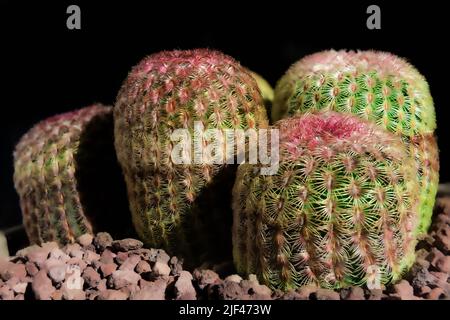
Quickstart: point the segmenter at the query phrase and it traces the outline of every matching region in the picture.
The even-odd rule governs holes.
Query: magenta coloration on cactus
[[[373,122],[383,128],[400,136],[407,147],[409,156],[415,159],[414,165],[420,185],[421,200],[420,205],[421,218],[417,230],[417,234],[425,234],[431,222],[431,217],[439,179],[439,171],[438,148],[434,133],[436,125],[433,102],[426,79],[408,62],[390,53],[373,51],[337,51],[331,50],[313,54],[302,59],[292,65],[276,86],[274,104],[272,110],[272,120],[275,121],[284,117],[318,111],[334,111],[353,114]]]
[[[262,176],[251,164],[240,164],[233,192],[233,257],[238,271],[243,274],[256,273],[262,281],[271,287],[286,290],[309,284],[315,284],[325,287],[337,288],[352,285],[362,285],[372,277],[371,271],[377,271],[382,284],[399,278],[413,263],[416,240],[414,231],[418,222],[418,185],[413,177],[415,172],[401,139],[364,120],[351,115],[329,112],[279,120],[274,126],[280,130],[280,168],[274,176]]]
[[[63,244],[71,242],[84,233],[107,231],[117,235],[132,235],[129,213],[127,206],[125,186],[121,179],[121,175],[113,145],[113,131],[112,108],[96,104],[85,108],[51,117],[37,124],[24,135],[17,145],[14,154],[14,183],[20,199],[24,225],[31,243],[39,243],[53,241]]]
[[[187,129],[192,135],[195,121],[200,122],[205,129],[241,129],[267,127],[267,118],[260,92],[255,81],[245,68],[229,56],[216,51],[198,49],[196,50],[163,52],[151,55],[134,67],[120,90],[114,110],[116,149],[126,180],[134,225],[140,237],[150,246],[162,247],[172,253],[183,256],[191,265],[206,259],[225,258],[231,251],[231,191],[234,180],[235,166],[219,164],[174,164],[170,158],[176,142],[171,141],[170,136],[176,129]],[[205,147],[210,143],[205,140]]]

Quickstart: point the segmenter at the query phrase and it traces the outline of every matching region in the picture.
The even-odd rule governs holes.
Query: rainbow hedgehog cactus
[[[19,195],[25,229],[31,243],[39,243],[53,241],[63,244],[72,242],[82,234],[108,230],[114,234],[125,235],[130,230],[129,217],[112,212],[126,209],[126,201],[118,201],[121,188],[120,174],[115,174],[119,169],[113,146],[113,131],[112,108],[97,104],[84,108],[52,117],[38,123],[23,136],[17,145],[14,154],[14,179],[15,187]],[[120,220],[120,228],[114,223],[115,219]]]
[[[398,278],[413,264],[416,239],[414,232],[418,219],[418,185],[414,176],[414,166],[400,138],[356,116],[332,112],[309,114],[280,120],[275,126],[280,132],[279,151],[280,155],[279,170],[275,175],[260,175],[252,164],[240,164],[233,192],[233,256],[238,272],[245,274],[256,273],[262,281],[271,287],[286,290],[309,284],[314,284],[329,288],[338,288],[353,285],[362,285],[368,281],[375,283],[378,276],[382,285]]]
[[[198,163],[189,155],[190,163],[176,164],[172,161],[171,155],[178,142],[172,141],[171,136],[177,129],[186,129],[193,138],[195,121],[205,129],[241,129],[266,127],[268,122],[260,91],[250,73],[232,58],[217,51],[198,49],[196,50],[163,52],[150,55],[133,68],[119,92],[114,110],[116,151],[125,176],[134,224],[138,234],[149,246],[160,247],[184,257],[186,262],[191,265],[203,260],[212,261],[217,257],[222,258],[231,252],[231,190],[234,182],[235,166],[220,164]],[[206,138],[200,142],[205,148],[211,143]]]
[[[349,52],[331,50],[310,55],[295,63],[279,81],[276,87],[272,117],[273,121],[289,116],[318,111],[334,111],[353,114],[373,122],[379,126],[401,137],[408,149],[408,156],[415,159],[414,167],[420,184],[420,221],[416,233],[425,234],[430,224],[439,178],[438,173],[439,169],[438,148],[434,133],[436,127],[434,106],[427,82],[415,68],[404,60],[389,53],[370,51]]]

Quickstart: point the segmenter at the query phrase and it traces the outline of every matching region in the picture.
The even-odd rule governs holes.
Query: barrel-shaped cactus
[[[205,129],[241,129],[265,127],[268,121],[260,91],[251,74],[232,58],[216,51],[197,49],[198,50],[162,52],[148,56],[132,69],[119,92],[114,110],[115,124],[115,143],[119,160],[126,180],[134,225],[140,237],[150,246],[162,247],[170,252],[183,256],[189,265],[206,260],[222,259],[231,253],[231,193],[236,166],[195,160],[194,152],[195,128],[196,124]],[[192,147],[192,152],[187,154],[187,162],[173,163],[172,152],[179,143],[171,138],[177,129],[185,129],[192,139],[188,144]],[[213,143],[201,136],[196,139],[205,149]]]
[[[132,235],[124,184],[121,179],[120,169],[114,152],[113,133],[112,108],[96,104],[82,109],[52,117],[38,123],[23,136],[17,145],[14,154],[14,179],[15,187],[19,195],[25,229],[31,243],[40,243],[48,241],[55,241],[63,244],[72,242],[81,234],[102,231],[108,231],[117,236]]]
[[[428,85],[424,77],[411,65],[404,60],[390,53],[371,51],[352,52],[331,50],[310,55],[295,63],[280,80],[276,86],[274,104],[272,110],[272,120],[277,120],[284,117],[316,111],[334,111],[353,114],[373,122],[383,128],[400,136],[408,148],[410,157],[415,159],[414,165],[421,188],[420,212],[421,216],[417,231],[419,235],[426,232],[430,223],[439,177],[438,147],[433,133],[436,127],[435,112]]]
[[[286,290],[309,284],[316,284],[323,287],[336,288],[374,282],[378,276],[381,284],[400,278],[414,260],[415,237],[414,230],[418,220],[418,186],[414,177],[414,167],[400,138],[358,117],[331,112],[316,114],[309,114],[281,120],[273,127],[280,130],[279,169],[275,175],[260,175],[252,164],[240,164],[233,192],[233,257],[238,271],[245,274],[256,273],[262,281],[271,287]]]

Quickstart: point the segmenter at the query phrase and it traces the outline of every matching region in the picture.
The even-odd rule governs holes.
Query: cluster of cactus
[[[231,239],[228,234],[231,228],[231,193],[236,167],[222,163],[195,163],[194,152],[188,156],[191,161],[182,165],[173,163],[171,155],[176,143],[169,138],[176,129],[186,129],[194,138],[194,124],[197,120],[206,129],[255,129],[268,126],[268,122],[262,96],[252,75],[232,58],[216,51],[197,49],[199,50],[163,52],[147,57],[132,70],[119,92],[114,110],[116,146],[118,156],[126,181],[134,224],[139,235],[148,245],[162,247],[171,252],[183,255],[189,264],[207,260],[215,261],[217,253],[221,259],[227,251],[231,258]],[[212,142],[202,138],[205,149]]]
[[[309,284],[332,288],[363,284],[372,275],[371,271],[378,269],[381,283],[386,283],[401,276],[403,271],[411,265],[414,257],[415,239],[413,232],[417,217],[415,195],[418,187],[413,178],[414,173],[412,163],[406,156],[406,151],[400,139],[368,122],[352,116],[331,112],[320,114],[310,114],[278,121],[275,126],[280,132],[280,168],[274,176],[262,176],[249,164],[240,164],[233,192],[234,197],[233,254],[237,269],[242,273],[255,273],[271,287],[286,290]]]
[[[430,224],[439,177],[438,148],[434,133],[436,126],[434,106],[426,80],[415,68],[404,60],[390,53],[371,51],[335,51],[331,50],[313,54],[302,59],[293,65],[279,81],[275,90],[274,106],[272,110],[272,120],[276,121],[284,117],[318,111],[334,111],[352,114],[375,123],[379,126],[401,137],[408,149],[408,156],[415,159],[415,168],[420,185],[420,222],[417,229],[417,235],[425,234]]]
[[[243,67],[231,57],[216,51],[196,48],[196,50],[162,52],[148,56],[132,69],[121,87],[114,109],[96,105],[46,120],[32,128],[20,141],[15,152],[15,185],[20,197],[25,227],[32,243],[53,240],[66,244],[85,232],[103,231],[99,221],[116,221],[119,225],[128,223],[127,217],[113,216],[91,205],[96,202],[114,202],[96,197],[96,191],[86,192],[86,176],[96,176],[87,155],[101,152],[84,143],[92,136],[88,127],[98,128],[114,142],[113,162],[118,162],[126,184],[131,219],[138,236],[149,246],[163,248],[184,258],[188,266],[194,267],[205,261],[216,262],[233,258],[239,273],[255,273],[270,287],[285,290],[312,283],[333,288],[364,284],[376,271],[382,284],[399,279],[413,262],[416,240],[428,227],[437,186],[438,166],[434,108],[426,81],[412,66],[391,54],[374,52],[324,52],[307,57],[292,66],[278,84],[275,93],[264,79]],[[266,111],[272,108],[273,129],[279,129],[279,170],[273,175],[260,175],[261,164],[229,164],[237,155],[235,149],[220,163],[196,159],[195,141],[207,150],[214,142],[204,136],[196,137],[196,124],[205,129],[269,129]],[[191,138],[181,163],[174,163],[173,155],[178,143],[172,134],[182,128]],[[106,117],[110,126],[106,130],[93,120]],[[105,176],[104,182],[114,188]]]
[[[112,131],[113,127],[111,107],[96,104],[79,110],[51,117],[37,124],[24,135],[17,145],[14,154],[14,183],[19,196],[25,229],[31,243],[39,243],[53,241],[63,244],[71,242],[84,233],[92,233],[106,229],[119,236],[131,234],[126,208],[126,201],[117,196],[122,190],[120,176],[116,172],[117,162],[114,151]]]

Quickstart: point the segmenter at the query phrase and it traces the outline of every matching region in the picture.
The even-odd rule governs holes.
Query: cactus
[[[49,118],[37,124],[24,135],[17,145],[14,154],[14,179],[15,187],[19,195],[25,229],[31,243],[40,243],[48,241],[55,241],[61,244],[73,242],[80,234],[107,231],[117,235],[131,235],[127,206],[125,186],[121,181],[120,171],[114,151],[113,136],[112,108],[100,105],[93,105],[88,107]]]
[[[259,128],[267,126],[267,118],[260,92],[255,81],[247,70],[233,59],[219,52],[203,49],[190,51],[175,51],[158,53],[149,56],[132,69],[119,92],[114,112],[115,124],[115,143],[119,161],[122,167],[126,181],[134,224],[138,234],[147,245],[163,248],[170,252],[184,257],[186,263],[191,266],[200,261],[213,261],[231,255],[231,194],[236,166],[220,164],[199,163],[175,164],[170,157],[176,143],[169,138],[175,129],[187,129],[192,135],[195,121],[199,121],[205,129]],[[205,147],[211,144],[203,140]]]
[[[274,176],[262,176],[251,164],[240,164],[233,192],[233,255],[237,271],[245,274],[256,273],[262,281],[271,287],[286,290],[309,284],[314,284],[329,288],[338,288],[350,285],[361,285],[374,277],[373,271],[379,270],[382,284],[399,278],[413,263],[416,239],[413,231],[418,220],[417,205],[418,199],[417,195],[418,184],[411,178],[414,174],[412,162],[406,155],[406,150],[400,138],[358,117],[332,112],[309,114],[280,120],[274,127],[280,129],[280,168]]]
[[[259,88],[264,101],[264,105],[265,105],[268,116],[271,112],[272,105],[274,97],[274,91],[272,87],[262,76],[255,72],[251,71],[250,72],[252,76],[253,76],[257,83],[258,87]]]
[[[351,113],[375,123],[381,127],[400,136],[409,149],[408,155],[416,160],[414,165],[421,188],[420,213],[421,217],[416,234],[425,234],[430,224],[439,178],[438,146],[433,133],[436,127],[434,106],[426,80],[415,68],[404,60],[389,53],[371,51],[351,52],[331,50],[314,54],[301,59],[290,68],[277,84],[272,112],[272,120],[275,121],[283,117],[319,110],[324,111],[330,110],[346,113]]]

